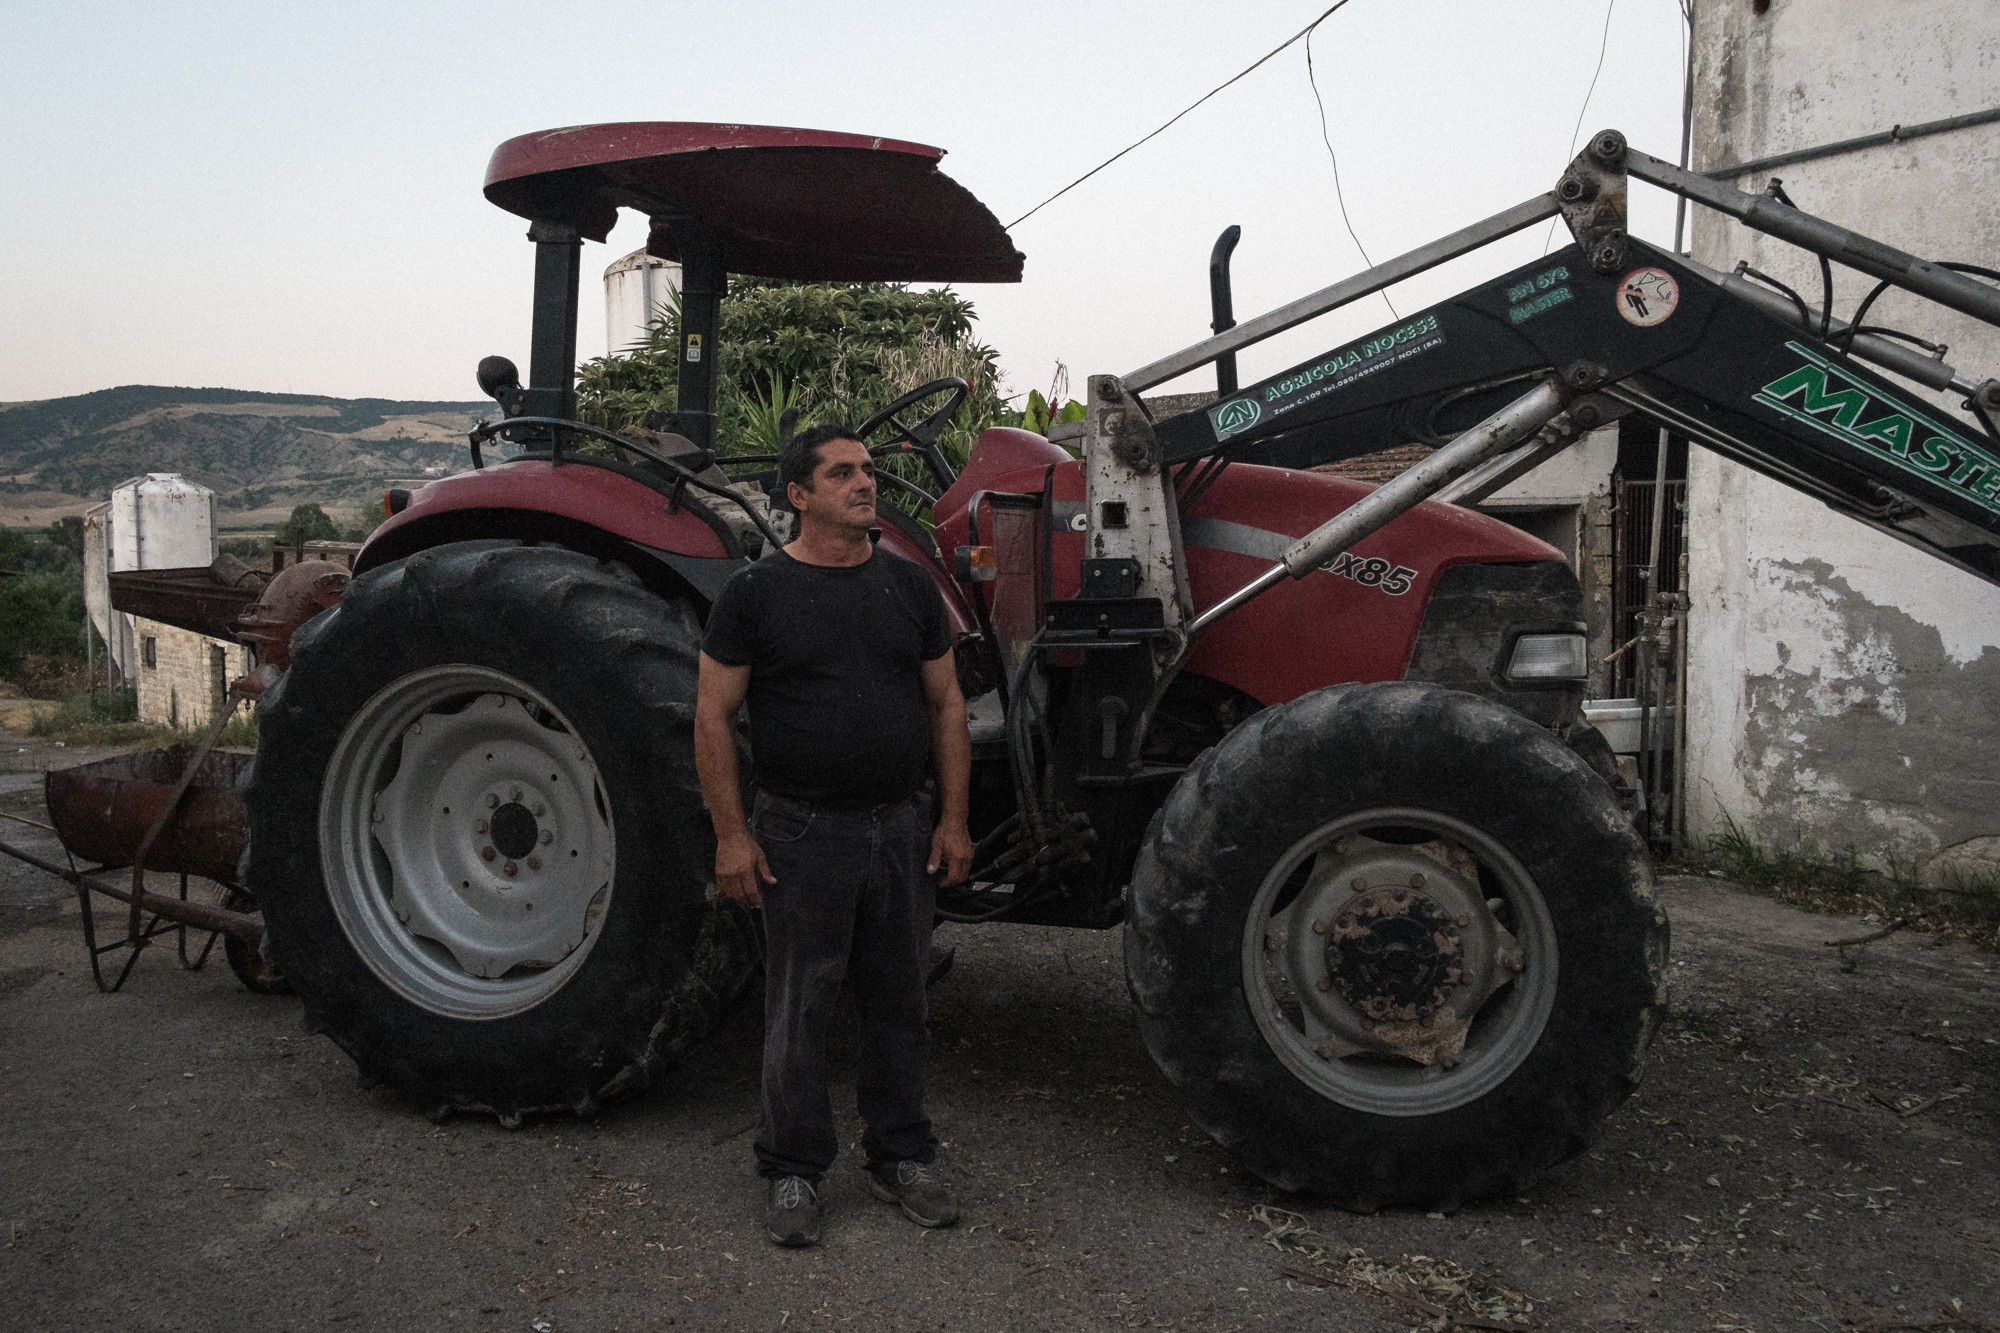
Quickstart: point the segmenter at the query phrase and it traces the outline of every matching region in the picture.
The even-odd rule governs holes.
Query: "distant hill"
[[[419,402],[133,385],[64,398],[0,406],[0,506],[45,508],[61,497],[98,501],[119,481],[148,472],[177,472],[216,491],[225,527],[229,510],[253,511],[305,502],[366,503],[392,479],[419,476],[432,468],[459,469],[470,463],[464,436],[481,418],[497,412],[491,402]]]

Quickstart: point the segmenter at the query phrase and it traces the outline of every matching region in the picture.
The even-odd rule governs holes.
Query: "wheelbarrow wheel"
[[[714,841],[694,770],[692,726],[700,626],[691,606],[652,594],[623,569],[567,550],[482,540],[433,548],[369,572],[293,638],[293,666],[259,705],[260,752],[244,796],[252,817],[248,883],[263,903],[273,958],[305,1002],[307,1023],[342,1045],[367,1077],[402,1089],[426,1109],[489,1110],[511,1125],[531,1111],[592,1110],[603,1098],[642,1086],[703,1039],[745,987],[758,958],[749,915],[712,891]]]

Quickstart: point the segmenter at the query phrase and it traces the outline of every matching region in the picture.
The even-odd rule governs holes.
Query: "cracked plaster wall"
[[[1728,817],[1768,847],[1855,848],[1868,862],[1942,865],[1964,856],[2000,866],[2000,591],[1699,448],[1690,457],[1689,817],[1695,837],[1719,833]],[[2000,29],[1991,0],[1946,0],[1913,8],[1847,0],[1775,0],[1761,16],[1747,0],[1710,0],[1696,5],[1694,166],[1698,170],[2000,105]],[[1988,125],[1778,169],[1798,206],[1925,257],[2000,266],[2000,125]],[[1693,256],[1723,271],[1743,259],[1815,299],[1821,284],[1813,257],[1713,213],[1691,209]],[[1895,291],[1878,302],[1867,318],[1950,344],[1949,361],[1973,381],[2000,373],[2000,331]],[[1835,314],[1846,317],[1873,282],[1836,266]],[[1956,399],[1912,389],[1951,418],[1969,422]],[[1768,176],[1736,179],[1739,189],[1762,190]]]

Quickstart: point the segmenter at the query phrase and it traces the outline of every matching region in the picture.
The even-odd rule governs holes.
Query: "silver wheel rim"
[[[470,665],[444,665],[412,673],[383,688],[355,714],[335,747],[322,792],[319,825],[322,868],[331,901],[349,942],[376,977],[404,999],[433,1014],[462,1019],[498,1019],[545,1002],[575,975],[598,938],[615,876],[615,839],[608,800],[595,761],[567,718],[537,691],[505,673]]]
[[[1362,1112],[1391,1116],[1430,1116],[1476,1101],[1507,1079],[1536,1047],[1554,1003],[1558,963],[1554,923],[1535,881],[1505,847],[1471,824],[1430,810],[1385,807],[1334,820],[1303,837],[1281,856],[1260,887],[1245,922],[1241,958],[1245,997],[1267,1045],[1292,1072],[1319,1095]],[[1424,897],[1433,918],[1443,917],[1465,975],[1455,987],[1438,986],[1435,1016],[1453,1016],[1455,1003],[1471,1011],[1436,1029],[1462,1028],[1463,1046],[1423,1060],[1370,1046],[1391,1030],[1412,1041],[1416,1023],[1374,1020],[1343,998],[1333,962],[1319,968],[1317,949],[1333,959],[1338,936],[1390,886],[1362,887],[1392,871],[1401,898]],[[1395,842],[1377,842],[1364,831],[1399,830]],[[1405,892],[1410,872],[1422,874],[1422,891]],[[1418,830],[1433,835],[1430,842],[1410,842]]]

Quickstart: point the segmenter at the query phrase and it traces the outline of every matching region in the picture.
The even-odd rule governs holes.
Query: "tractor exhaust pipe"
[[[1573,397],[1596,377],[1580,366],[1560,377],[1551,375],[1530,391],[1294,543],[1276,566],[1200,613],[1186,626],[1190,637],[1288,577],[1300,579],[1498,453],[1520,444],[1563,412]]]

